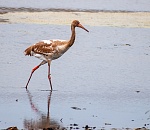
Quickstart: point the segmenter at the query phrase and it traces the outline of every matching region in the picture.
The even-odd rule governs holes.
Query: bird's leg
[[[26,90],[29,83],[33,73],[34,73],[35,69],[36,70],[42,65],[48,62],[43,60],[41,63],[32,69],[30,76],[26,85]]]
[[[52,85],[51,80],[50,67],[51,61],[48,61],[48,77],[51,89],[52,92]]]

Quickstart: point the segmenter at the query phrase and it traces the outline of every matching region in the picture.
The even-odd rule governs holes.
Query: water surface
[[[28,93],[24,88],[31,70],[35,66],[41,61],[33,57],[24,56],[23,51],[31,44],[42,39],[54,39],[58,38],[63,39],[68,39],[70,36],[70,26],[66,25],[50,25],[28,24],[6,24],[0,24],[1,28],[0,45],[1,50],[0,61],[1,59],[0,70],[1,74],[0,77],[0,88],[1,92],[0,97],[0,128],[6,128],[10,126],[16,126],[20,129],[29,127],[33,123],[37,125],[42,121],[57,126],[69,128],[71,127],[83,129],[87,125],[98,129],[102,128],[106,129],[113,128],[131,128],[144,127],[149,128],[150,106],[150,90],[149,86],[150,82],[149,78],[150,72],[149,66],[150,62],[149,51],[150,47],[149,42],[149,38],[150,30],[145,28],[126,28],[85,26],[91,32],[88,33],[80,29],[76,29],[77,33],[76,41],[70,50],[59,59],[52,62],[51,70],[53,87],[55,91],[50,94],[47,76],[47,65],[45,65],[35,72],[28,87],[29,91]],[[50,101],[49,114],[48,111],[48,101]],[[77,126],[72,125],[77,123]],[[11,115],[9,117],[5,115]]]

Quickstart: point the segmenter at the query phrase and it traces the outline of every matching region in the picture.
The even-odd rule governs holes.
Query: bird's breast
[[[65,45],[60,45],[62,46],[57,46],[54,53],[53,54],[52,58],[53,60],[58,58],[62,56],[69,48]]]

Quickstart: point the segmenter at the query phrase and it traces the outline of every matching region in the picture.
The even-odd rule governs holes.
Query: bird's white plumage
[[[50,44],[53,42],[50,40],[41,40],[45,43]]]
[[[46,60],[44,61],[48,60],[41,54],[33,53],[33,57],[34,56],[39,59],[42,60]]]
[[[67,40],[54,39],[52,40],[40,40],[45,43],[50,44],[57,41],[63,42]]]
[[[58,41],[63,42],[67,40],[56,39],[51,40],[55,42],[56,41]]]

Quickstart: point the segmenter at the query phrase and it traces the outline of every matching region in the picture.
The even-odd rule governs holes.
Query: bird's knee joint
[[[48,74],[48,79],[51,79],[51,74]]]

